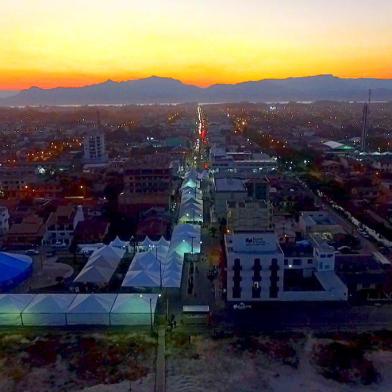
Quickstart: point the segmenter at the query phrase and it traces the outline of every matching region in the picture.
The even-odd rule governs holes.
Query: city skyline
[[[390,26],[392,3],[382,0],[375,3],[367,0],[338,2],[321,0],[313,1],[300,0],[294,3],[286,0],[276,4],[251,0],[244,4],[237,1],[190,1],[185,3],[174,0],[140,2],[116,0],[109,3],[102,1],[59,1],[55,3],[43,0],[33,2],[26,0],[4,0],[0,6],[2,21],[0,29],[0,50],[3,60],[0,66],[0,90],[17,90],[35,86],[44,88],[80,86],[98,83],[108,79],[117,81],[137,79],[156,75],[176,78],[188,84],[206,86],[216,83],[237,83],[242,81],[330,74],[345,78],[354,77],[392,78],[392,33]]]

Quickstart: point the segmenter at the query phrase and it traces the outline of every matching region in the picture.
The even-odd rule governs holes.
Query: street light
[[[159,263],[160,271],[160,288],[162,291],[162,285],[163,287],[162,280],[162,266],[161,261],[158,257],[158,246],[156,245],[154,245],[156,252],[156,258]]]

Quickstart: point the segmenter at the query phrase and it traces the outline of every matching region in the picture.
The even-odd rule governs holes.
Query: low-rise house
[[[29,248],[35,246],[40,246],[44,238],[46,231],[46,225],[44,220],[40,217],[36,215],[31,215],[24,218],[20,223],[16,223],[12,224],[9,231],[7,235],[6,243],[7,249],[18,249]]]
[[[81,206],[65,205],[67,206],[59,206],[56,211],[49,216],[47,223],[47,230],[44,241],[45,245],[52,246],[68,246],[71,244],[74,234],[74,232],[79,222],[84,221],[84,214]]]
[[[9,217],[10,219],[8,208],[3,206],[0,206],[0,235],[6,235],[9,230]]]
[[[109,222],[102,218],[96,218],[88,218],[78,223],[74,232],[74,242],[79,244],[102,243],[108,233],[109,227]]]

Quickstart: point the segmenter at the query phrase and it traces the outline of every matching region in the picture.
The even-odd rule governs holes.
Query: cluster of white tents
[[[200,183],[199,174],[195,170],[191,170],[186,174],[181,187],[181,201],[179,211],[179,223],[192,223],[201,224],[203,221],[203,203],[202,192],[200,188]]]
[[[140,326],[153,324],[158,297],[156,294],[43,294],[2,294],[0,298],[0,325],[15,326],[56,326],[79,325],[123,325]]]
[[[105,246],[105,244],[103,243],[91,243],[89,244],[84,244],[79,246],[79,252],[86,255],[90,255],[99,249]],[[112,241],[111,241],[109,245],[114,248],[121,249],[125,251],[130,251],[130,241],[122,241],[118,236]]]
[[[200,239],[201,229],[200,225],[186,224],[178,224],[174,228],[170,243],[161,241],[154,242],[147,237],[143,242],[139,243],[138,250],[133,259],[126,275],[122,283],[122,288],[181,288],[182,272],[185,253],[200,253]]]
[[[125,253],[125,248],[121,246],[115,246],[112,241],[111,245],[102,246],[94,251],[89,258],[86,264],[74,280],[74,283],[89,283],[97,285],[105,285],[109,283],[121,260]]]
[[[170,242],[166,240],[162,237],[159,241],[151,241],[147,236],[143,241],[139,243],[137,248],[138,252],[135,255],[122,284],[122,288],[150,289],[159,288],[181,288],[184,254],[190,253],[195,254],[200,252],[200,242],[201,228],[199,224],[203,221],[203,208],[202,193],[200,189],[200,182],[199,175],[195,170],[191,170],[186,174],[181,188],[182,194],[182,198],[180,207],[179,222],[173,229],[172,237]]]
[[[147,288],[164,287],[167,277],[168,277],[167,272],[166,260],[170,244],[170,242],[158,244],[158,242],[151,241],[147,236],[143,242],[139,243],[138,250],[133,259],[125,277],[122,283],[123,288],[135,287],[136,288]]]

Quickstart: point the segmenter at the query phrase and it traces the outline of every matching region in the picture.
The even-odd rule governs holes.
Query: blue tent
[[[4,292],[16,286],[22,282],[30,276],[32,272],[32,265],[33,265],[31,257],[24,255],[2,252],[0,252],[0,291]]]

